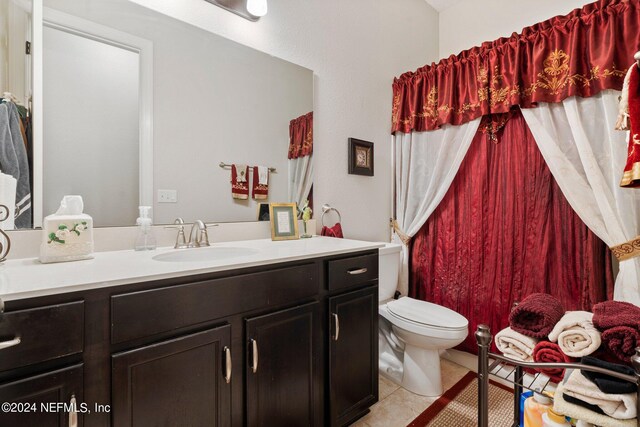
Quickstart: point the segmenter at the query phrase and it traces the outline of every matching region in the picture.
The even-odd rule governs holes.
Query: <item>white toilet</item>
[[[380,329],[379,333],[380,363],[380,371],[386,377],[398,383],[404,388],[414,393],[426,396],[438,396],[442,394],[442,388],[439,352],[453,347],[461,343],[468,336],[468,320],[463,316],[447,308],[427,302],[407,297],[393,299],[397,286],[400,261],[401,245],[388,244],[379,250],[379,299]]]

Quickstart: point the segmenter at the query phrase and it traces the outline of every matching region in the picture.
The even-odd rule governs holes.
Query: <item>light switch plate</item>
[[[158,203],[177,203],[177,190],[158,190],[158,194],[157,199]]]

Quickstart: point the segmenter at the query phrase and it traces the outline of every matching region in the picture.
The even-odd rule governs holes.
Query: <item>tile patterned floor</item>
[[[394,383],[381,376],[379,378],[379,402],[371,407],[371,412],[352,425],[354,427],[405,427],[437,399],[436,397],[425,397],[414,394],[400,387]],[[463,367],[441,358],[441,363],[443,387],[445,390],[451,387],[461,379],[469,370]]]

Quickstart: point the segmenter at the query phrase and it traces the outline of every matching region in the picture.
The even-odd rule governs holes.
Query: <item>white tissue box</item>
[[[93,258],[94,245],[93,236],[93,220],[89,215],[85,214],[66,215],[54,214],[44,218],[42,240],[40,250],[40,262],[45,263],[62,262],[80,260]]]

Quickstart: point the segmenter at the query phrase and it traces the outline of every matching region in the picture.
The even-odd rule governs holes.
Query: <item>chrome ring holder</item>
[[[11,242],[9,237],[0,227],[0,234],[3,236],[0,236],[0,263],[4,261],[9,253],[11,246]],[[0,205],[0,222],[6,220],[9,216],[9,209],[4,205]]]
[[[341,216],[339,212],[336,208],[334,208],[327,204],[322,205],[322,211],[321,222],[322,226],[326,226],[324,222],[325,213],[326,214],[332,211],[333,211],[337,214],[338,218],[338,222],[342,223],[341,222]]]

